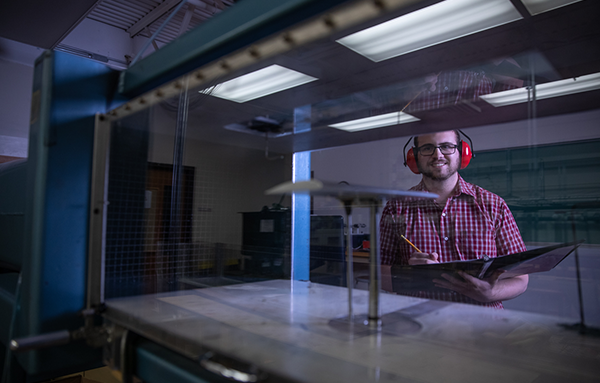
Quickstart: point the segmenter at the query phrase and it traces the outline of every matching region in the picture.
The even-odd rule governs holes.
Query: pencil
[[[401,236],[408,244],[414,248],[417,252],[422,253],[416,246],[403,235],[401,235]]]

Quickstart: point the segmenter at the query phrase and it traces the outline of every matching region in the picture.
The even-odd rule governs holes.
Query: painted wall
[[[265,195],[264,191],[273,186],[291,179],[291,156],[287,156],[282,160],[266,160],[263,151],[223,145],[188,139],[185,144],[184,155],[184,165],[195,167],[194,206],[194,238],[213,243],[220,242],[236,247],[241,246],[242,232],[242,219],[241,212],[255,212],[279,202],[279,197]],[[176,117],[159,105],[152,110],[152,130],[162,132],[151,136],[149,162],[172,164]],[[188,126],[188,130],[199,129],[199,126]],[[290,206],[288,199],[283,202]]]

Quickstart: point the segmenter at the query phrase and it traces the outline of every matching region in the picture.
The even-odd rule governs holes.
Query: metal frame
[[[129,103],[111,111],[111,118],[120,118],[151,106],[168,98],[178,95],[183,83],[188,82],[190,88],[211,84],[245,67],[319,39],[392,11],[417,3],[422,0],[359,0],[355,1],[333,0],[326,1],[304,0],[270,0],[259,2],[242,2],[182,36],[175,41],[141,60],[122,73],[119,80],[119,92],[133,99]],[[287,27],[296,24],[292,29]]]
[[[105,251],[106,215],[108,203],[107,196],[110,143],[110,121],[102,114],[97,114],[95,122],[94,145],[90,202],[89,242],[88,261],[87,301],[86,308],[94,308],[104,304]]]

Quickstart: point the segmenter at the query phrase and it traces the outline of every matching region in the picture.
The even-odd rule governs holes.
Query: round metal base
[[[392,335],[401,335],[417,333],[421,330],[422,326],[420,323],[413,319],[397,312],[393,312],[382,316],[378,323],[371,320],[371,322],[366,314],[355,315],[351,321],[348,317],[336,318],[329,320],[329,325],[337,330],[343,331],[357,335],[367,335],[382,332]]]

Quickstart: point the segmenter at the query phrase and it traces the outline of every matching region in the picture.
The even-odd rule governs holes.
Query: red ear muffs
[[[471,148],[468,143],[461,140],[459,144],[461,152],[461,170],[467,167],[471,160],[473,156]],[[414,153],[414,148],[411,148],[408,152],[406,156],[406,160],[405,165],[415,174],[420,174],[417,166],[417,162]]]
[[[461,165],[460,169],[463,169],[467,167],[473,157],[471,148],[467,142],[461,141]]]
[[[419,170],[418,169],[416,159],[414,154],[414,150],[412,147],[408,152],[406,156],[406,160],[405,164],[412,172],[416,174],[420,174]]]

